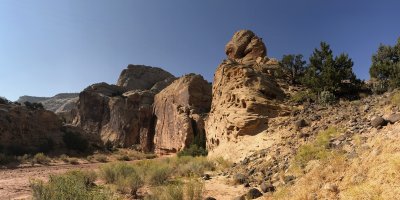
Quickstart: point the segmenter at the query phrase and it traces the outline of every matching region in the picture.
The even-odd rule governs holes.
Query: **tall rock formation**
[[[140,145],[141,149],[145,151],[152,150],[154,132],[153,117],[153,107],[154,95],[173,81],[174,77],[169,73],[159,68],[150,67],[144,66],[130,65],[122,72],[117,85],[110,85],[106,83],[93,84],[80,93],[79,97],[78,106],[73,124],[74,125],[83,129],[87,136],[96,143],[101,144],[109,143],[115,146],[126,147]]]
[[[238,141],[239,136],[250,135],[255,135],[268,127],[268,119],[277,116],[280,112],[279,100],[284,99],[284,94],[275,81],[273,76],[274,70],[279,67],[277,62],[266,57],[266,49],[264,43],[252,32],[248,30],[242,30],[235,33],[233,37],[225,47],[228,58],[221,63],[215,72],[212,93],[212,104],[209,116],[206,122],[207,142],[207,148],[212,149],[223,143],[234,141]]]
[[[182,77],[176,80],[170,85],[155,96],[154,107],[154,114],[156,118],[154,142],[155,152],[159,154],[168,153],[174,153],[183,149],[193,143],[196,137],[198,142],[205,139],[204,116],[210,109],[211,103],[211,85],[199,75],[190,74]]]

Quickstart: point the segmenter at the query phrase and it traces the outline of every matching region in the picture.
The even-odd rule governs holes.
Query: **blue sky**
[[[224,47],[236,30],[243,29],[251,29],[265,41],[269,57],[281,58],[283,54],[300,53],[308,58],[322,40],[330,44],[335,54],[347,52],[355,63],[354,70],[359,78],[367,80],[371,57],[381,43],[393,45],[400,35],[400,1],[394,0],[337,0],[333,1],[311,0],[253,0],[249,1],[221,0],[205,0],[201,1],[187,0],[120,0],[116,1],[106,0],[0,0],[0,95],[15,101],[20,95],[51,96],[61,92],[79,92],[87,86],[97,82],[115,83],[121,71],[129,64],[142,64],[161,67],[177,76],[192,72],[202,74],[207,80],[212,81],[214,72],[219,63],[225,58]]]

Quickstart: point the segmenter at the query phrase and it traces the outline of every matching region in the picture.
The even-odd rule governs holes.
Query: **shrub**
[[[124,193],[128,193],[128,190],[132,195],[136,195],[137,190],[141,187],[142,187],[144,183],[142,179],[138,174],[135,168],[131,165],[124,163],[113,163],[102,166],[100,170],[100,173],[102,177],[107,183],[111,183],[116,184],[118,190]]]
[[[395,91],[391,97],[391,101],[392,105],[400,106],[400,91],[396,91],[396,93]]]
[[[320,103],[324,105],[331,105],[335,103],[336,102],[336,98],[334,94],[328,91],[322,91],[319,96],[319,103]]]
[[[73,165],[78,165],[79,163],[78,159],[76,158],[70,158],[69,157],[68,162]]]
[[[206,170],[207,171],[214,170],[215,168],[215,163],[209,160],[205,157],[194,157],[187,156],[183,157],[179,157],[176,159],[171,161],[175,167],[174,174],[181,176],[189,177],[194,176],[202,176]]]
[[[291,101],[295,103],[314,102],[315,102],[317,98],[317,95],[315,93],[308,91],[300,91],[296,93],[291,97]]]
[[[170,184],[165,186],[159,187],[154,188],[152,191],[153,194],[149,196],[146,197],[145,200],[183,200],[184,198],[184,196],[182,184],[177,183],[175,184]]]
[[[0,165],[5,165],[15,161],[15,158],[12,156],[6,154],[0,153]]]
[[[65,174],[61,175],[50,175],[48,183],[44,183],[43,181],[39,180],[31,180],[30,186],[33,192],[33,198],[39,200],[50,200],[54,199],[61,200],[80,199],[99,200],[103,200],[114,199],[113,194],[106,190],[101,188],[95,187],[94,182],[96,177],[94,172],[74,171],[70,171]]]
[[[11,103],[11,101],[10,101],[4,97],[1,97],[0,95],[0,104],[6,104],[6,105]]]
[[[339,134],[338,130],[335,128],[330,127],[326,130],[319,133],[316,138],[314,142],[310,144],[306,144],[300,147],[297,152],[294,159],[295,163],[298,167],[303,168],[306,166],[309,161],[314,160],[321,160],[325,159],[330,155],[331,151],[328,150],[329,146],[329,143],[331,139]]]
[[[161,185],[165,183],[167,181],[171,174],[171,170],[172,171],[170,167],[166,165],[156,165],[148,169],[148,175],[147,179],[149,184],[152,185]]]
[[[60,157],[60,158],[63,162],[68,163],[69,162],[69,158],[66,154],[62,154]]]
[[[63,140],[65,144],[68,149],[76,150],[81,152],[85,152],[88,148],[89,144],[87,140],[88,139],[83,138],[81,134],[77,133],[71,132],[66,131],[63,136]]]
[[[193,179],[191,179],[187,182],[186,182],[183,188],[185,197],[187,197],[184,199],[191,200],[201,200],[203,199],[202,192],[203,194],[204,185],[201,181]]]
[[[42,153],[38,153],[36,154],[35,154],[32,160],[32,164],[36,163],[44,165],[48,165],[51,161],[51,159],[49,157]]]
[[[95,157],[96,161],[104,163],[108,162],[108,160],[106,156],[104,155],[96,155]]]
[[[191,144],[190,147],[183,150],[179,152],[178,152],[177,156],[179,157],[184,156],[194,156],[192,157],[199,156],[207,156],[208,152],[205,148],[197,146],[196,144]]]
[[[117,158],[117,160],[122,161],[130,161],[131,160],[129,156],[127,155],[119,155]]]
[[[32,103],[27,101],[25,102],[24,103],[24,104],[28,109],[33,110],[43,110],[44,108],[44,106],[40,103]]]

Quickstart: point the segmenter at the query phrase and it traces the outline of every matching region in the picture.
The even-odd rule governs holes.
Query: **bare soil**
[[[69,170],[80,169],[89,169],[96,170],[103,163],[88,163],[86,164],[73,165],[69,164],[61,164],[50,166],[33,166],[35,167],[28,166],[20,167],[13,169],[0,169],[0,199],[9,199],[13,200],[20,199],[31,199],[31,190],[29,184],[31,179],[39,179],[46,180],[50,174],[58,174],[63,173]]]

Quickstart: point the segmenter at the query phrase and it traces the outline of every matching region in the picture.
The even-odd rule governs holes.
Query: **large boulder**
[[[18,154],[40,152],[45,152],[53,149],[62,146],[62,134],[61,130],[62,124],[58,117],[53,112],[42,109],[30,109],[24,106],[12,105],[8,105],[0,104],[0,152],[4,152],[14,154]]]
[[[189,74],[178,79],[155,96],[154,105],[154,114],[156,118],[154,141],[155,152],[160,154],[167,153],[171,153],[179,151],[191,144],[196,137],[200,140],[205,140],[205,136],[203,116],[210,110],[211,102],[211,85],[199,75]]]
[[[254,61],[259,57],[265,57],[267,52],[265,45],[262,41],[262,39],[255,35],[252,31],[248,30],[240,30],[235,33],[232,38],[227,44],[225,48],[225,52],[228,58],[240,62]]]
[[[162,84],[166,79],[170,80],[175,77],[168,72],[160,68],[147,66],[143,65],[128,65],[128,67],[122,71],[117,83],[117,85],[122,87],[128,90],[150,90],[156,83]],[[164,84],[165,88],[168,84]]]
[[[254,62],[240,63],[232,59],[225,60],[217,69],[214,75],[214,79],[212,91],[212,104],[208,119],[206,120],[207,146],[210,150],[222,143],[233,141],[237,141],[239,136],[250,135],[254,135],[266,129],[268,125],[268,119],[279,115],[281,110],[280,102],[285,96],[273,77],[273,70],[278,67],[276,62],[271,62],[271,59],[264,57],[254,58],[257,56],[262,56],[266,53],[251,53],[246,50],[253,39],[263,43],[252,32],[246,31],[238,31],[234,36],[227,46],[234,46],[238,50],[227,50],[227,54],[228,58],[241,58],[248,56],[257,60]],[[238,51],[243,53],[231,53]],[[260,44],[257,46],[265,46]]]
[[[115,146],[127,147],[139,144],[143,150],[147,151],[151,150],[152,131],[151,127],[152,119],[152,105],[154,96],[154,92],[146,90],[143,91],[137,90],[125,92],[125,88],[114,85],[109,85],[105,83],[101,83],[90,86],[80,93],[76,118],[74,120],[73,124],[83,129],[90,140],[100,144],[104,144],[109,143]]]

